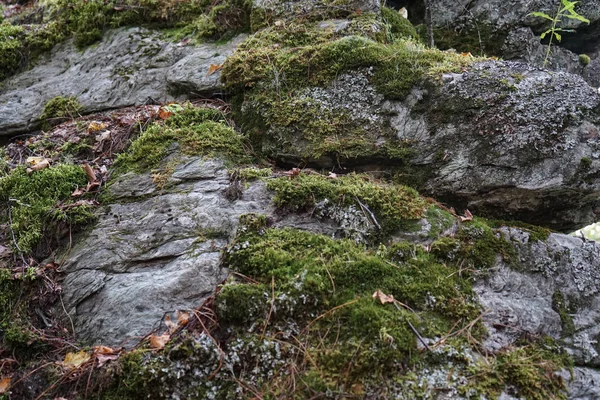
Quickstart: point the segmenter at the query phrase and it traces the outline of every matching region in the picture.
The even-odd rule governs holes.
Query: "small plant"
[[[540,39],[544,39],[547,34],[550,34],[550,37],[545,58],[543,64],[544,68],[547,65],[548,59],[551,52],[551,46],[554,38],[559,42],[561,41],[562,37],[559,32],[575,32],[571,29],[564,29],[557,26],[563,17],[584,22],[588,24],[591,22],[588,19],[577,13],[574,8],[578,1],[561,0],[557,12],[553,17],[543,12],[538,11],[530,13],[530,15],[546,19],[552,22],[551,27],[540,35]]]

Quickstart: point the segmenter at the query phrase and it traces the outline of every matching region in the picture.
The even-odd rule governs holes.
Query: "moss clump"
[[[414,85],[428,74],[434,75],[443,71],[458,70],[474,61],[466,57],[429,49],[412,42],[401,42],[385,45],[360,36],[348,36],[337,40],[307,45],[301,47],[283,48],[260,42],[260,38],[251,38],[239,47],[236,53],[226,61],[222,74],[223,81],[231,91],[236,92],[257,86],[273,85],[273,76],[281,76],[279,87],[286,91],[311,86],[321,86],[330,82],[342,72],[369,67],[374,67],[373,83],[380,92],[388,98],[403,98]]]
[[[409,325],[425,329],[427,334],[438,335],[448,331],[459,318],[468,321],[476,318],[480,311],[473,299],[469,281],[455,273],[456,269],[436,262],[430,254],[411,245],[405,244],[412,248],[410,257],[389,258],[386,251],[373,252],[349,240],[334,240],[321,235],[289,229],[265,229],[260,233],[245,230],[227,252],[225,261],[229,268],[253,279],[256,283],[239,283],[225,285],[215,300],[219,319],[229,323],[241,338],[256,329],[265,330],[267,336],[282,330],[287,331],[289,323],[298,324],[294,342],[299,341],[305,350],[304,356],[313,361],[302,372],[304,384],[308,386],[297,393],[297,398],[312,391],[327,390],[339,391],[341,382],[345,381],[348,385],[372,383],[383,376],[390,378],[416,361],[416,338]],[[375,301],[371,296],[377,290],[394,297],[417,312],[436,316],[438,323],[431,326],[411,311]],[[395,255],[400,245],[395,245],[389,252]]]
[[[572,367],[572,362],[567,353],[549,339],[545,339],[519,347],[508,349],[498,354],[493,358],[471,367],[472,379],[469,385],[463,389],[472,389],[488,398],[496,398],[509,386],[515,387],[516,391],[515,395],[528,400],[567,399],[567,388],[561,377],[556,374],[560,369]]]
[[[335,205],[342,206],[354,205],[359,209],[366,207],[372,212],[385,233],[389,233],[398,229],[408,222],[422,217],[427,206],[427,202],[413,189],[399,185],[381,183],[366,175],[351,174],[332,179],[316,174],[302,174],[291,178],[285,177],[273,179],[267,182],[267,187],[275,192],[274,202],[277,206],[293,210],[305,210],[312,207],[321,200],[327,199]]]
[[[400,15],[398,11],[384,6],[381,11],[383,20],[387,27],[389,41],[393,41],[399,39],[412,39],[418,41],[420,37],[415,28],[410,22],[409,20]]]
[[[494,220],[487,221],[490,226],[495,228],[499,228],[504,226],[517,228],[526,232],[529,233],[529,239],[531,242],[538,241],[545,242],[549,237],[552,232],[550,229],[518,221]]]
[[[71,96],[67,97],[58,96],[49,100],[44,106],[42,113],[39,118],[42,123],[42,128],[47,129],[64,121],[78,117],[83,108],[76,97]]]
[[[466,268],[472,268],[476,270],[485,270],[493,267],[496,263],[498,257],[502,257],[505,261],[512,263],[515,261],[516,251],[514,247],[499,231],[495,230],[482,220],[475,218],[475,220],[463,223],[458,229],[454,237],[443,237],[433,242],[431,248],[432,253],[441,259],[448,261]]]
[[[579,60],[580,64],[584,67],[589,65],[591,61],[590,57],[588,55],[584,54],[580,54],[579,56]]]
[[[248,163],[251,159],[246,149],[245,138],[226,124],[223,115],[216,110],[208,108],[196,108],[192,106],[186,106],[182,111],[178,112],[163,123],[154,123],[133,142],[127,152],[123,153],[117,158],[116,165],[120,172],[132,171],[141,172],[154,168],[167,156],[169,147],[178,142],[182,152],[191,155],[205,155],[211,157],[217,156],[238,164]]]
[[[573,319],[570,314],[572,310],[569,309],[569,305],[561,292],[558,290],[553,294],[552,301],[552,309],[559,314],[561,320],[562,326],[562,331],[561,335],[564,337],[568,336],[572,336],[575,332],[575,325]]]
[[[28,253],[34,250],[46,232],[50,232],[59,223],[75,224],[80,225],[93,220],[93,214],[88,206],[80,206],[63,209],[56,207],[59,201],[68,203],[71,193],[78,187],[84,186],[87,182],[86,174],[81,167],[73,165],[60,165],[28,174],[23,166],[13,170],[7,175],[0,177],[0,202],[4,203],[6,211],[10,208],[12,222],[11,227],[15,234],[17,249],[24,253]],[[7,214],[1,218],[9,219]]]
[[[19,26],[14,26],[6,22],[2,22],[0,25],[0,81],[8,76],[9,76],[21,66],[23,46],[21,39],[24,34],[23,28]]]

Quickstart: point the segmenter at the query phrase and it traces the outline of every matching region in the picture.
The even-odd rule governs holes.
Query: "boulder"
[[[0,135],[11,135],[32,131],[40,126],[39,117],[47,101],[58,96],[75,96],[83,107],[83,111],[87,113],[147,103],[165,102],[177,99],[221,94],[220,71],[211,72],[210,65],[220,66],[244,36],[240,36],[225,44],[205,44],[198,46],[184,46],[168,41],[158,33],[140,28],[130,28],[109,31],[98,45],[78,51],[72,41],[61,43],[29,70],[5,80],[0,91]]]

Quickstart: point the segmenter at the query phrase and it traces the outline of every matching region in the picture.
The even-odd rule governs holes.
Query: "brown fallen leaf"
[[[42,169],[47,168],[50,166],[50,161],[44,157],[28,157],[26,161],[29,166],[27,169],[27,173],[29,174],[34,171],[37,171]]]
[[[328,177],[330,179],[337,179],[337,174],[332,172],[329,172]]]
[[[223,68],[223,64],[211,64],[206,75],[206,76],[210,76]]]
[[[89,164],[88,163],[84,163],[83,166],[84,169],[88,178],[88,182],[93,182],[97,181],[97,178],[93,170]]]
[[[460,216],[461,222],[469,221],[473,220],[473,216],[471,212],[467,209],[466,208],[464,215],[465,216]]]
[[[299,168],[292,168],[292,169],[288,171],[282,172],[282,175],[291,176],[296,176],[300,175],[301,171]]]
[[[91,133],[100,131],[106,128],[106,124],[102,122],[96,121],[91,121],[87,129],[88,133]]]
[[[170,339],[170,334],[164,334],[162,335],[151,335],[149,340],[150,344],[151,347],[158,350],[163,349]]]
[[[89,354],[82,350],[82,351],[75,353],[67,353],[64,360],[61,362],[59,362],[60,365],[70,370],[78,368],[85,363],[89,361],[91,357]]]
[[[10,377],[2,377],[0,380],[0,395],[5,394],[7,393],[9,388],[10,388],[12,378]]]
[[[162,106],[159,110],[159,114],[158,114],[160,119],[165,120],[169,118],[169,117],[173,115],[173,112],[163,107]]]
[[[177,309],[176,313],[178,321],[180,326],[186,326],[189,322],[191,318],[191,314],[188,312],[182,312],[178,310]]]
[[[120,357],[117,355],[103,355],[101,354],[96,356],[97,364],[98,362],[97,367],[101,367],[107,362],[116,360]]]
[[[376,300],[378,299],[381,303],[382,304],[390,303],[394,303],[395,301],[393,295],[388,295],[384,294],[381,290],[378,289],[377,291],[373,293],[372,298]]]

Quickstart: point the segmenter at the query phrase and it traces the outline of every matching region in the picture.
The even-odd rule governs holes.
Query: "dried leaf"
[[[47,159],[43,157],[30,157],[27,159],[27,163],[31,165],[28,169],[27,167],[27,173],[29,174],[34,171],[38,171],[41,170],[50,166],[50,161]]]
[[[467,209],[466,208],[464,215],[465,216],[460,216],[461,222],[469,221],[473,220],[473,216],[471,212]]]
[[[98,367],[102,367],[106,362],[111,361],[117,360],[119,356],[117,355],[105,355],[101,354],[96,356],[97,364]]]
[[[121,351],[120,350],[116,350],[106,346],[98,345],[100,346],[97,346],[93,347],[93,354],[96,355],[108,355],[117,354]]]
[[[188,38],[184,39],[177,44],[178,47],[184,47],[190,43],[192,39],[191,38]]]
[[[187,312],[184,312],[176,311],[177,318],[180,326],[184,326],[188,324],[191,318],[191,314]]]
[[[223,68],[223,64],[211,64],[206,75],[206,76],[210,76]]]
[[[97,142],[101,142],[109,139],[110,137],[110,130],[107,130],[98,135],[96,135],[96,138],[95,138]]]
[[[158,114],[160,119],[165,120],[169,118],[169,117],[173,115],[173,112],[163,107],[161,107]]]
[[[91,121],[87,129],[88,133],[91,133],[100,131],[106,128],[106,124],[102,122],[96,121]]]
[[[378,299],[381,303],[382,304],[390,303],[394,303],[395,301],[393,295],[388,295],[384,294],[381,290],[378,289],[377,291],[373,293],[372,298],[376,300]]]
[[[149,340],[150,342],[150,346],[155,349],[159,349],[157,350],[163,349],[170,339],[170,334],[164,334],[162,335],[151,335]]]
[[[74,369],[78,368],[82,365],[90,360],[91,356],[84,351],[81,351],[77,353],[67,353],[63,362],[59,363],[64,367],[70,369]]]
[[[2,379],[0,379],[0,394],[4,394],[7,393],[7,392],[10,387],[12,378],[10,377],[2,377]]]
[[[84,163],[83,166],[84,169],[88,178],[88,181],[91,182],[96,182],[97,180],[97,178],[93,170],[88,163]]]
[[[86,191],[86,190],[82,188],[78,188],[74,190],[72,194],[71,192],[71,197],[75,198],[76,197],[80,197],[87,192]]]
[[[337,174],[333,173],[334,172],[329,172],[328,177],[330,179],[337,179]]]
[[[463,52],[462,51],[461,56],[466,57],[473,58],[473,55],[469,52]]]
[[[177,329],[178,328],[178,324],[175,322],[173,322],[170,316],[171,315],[166,315],[165,318],[165,324],[168,329],[170,334],[174,333]]]

